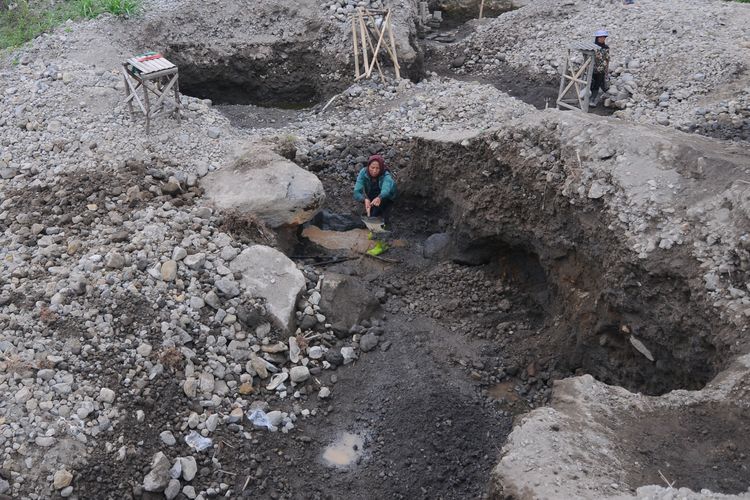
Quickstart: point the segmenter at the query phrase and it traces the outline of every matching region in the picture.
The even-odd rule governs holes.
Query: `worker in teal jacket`
[[[397,195],[397,188],[393,176],[386,166],[384,159],[381,155],[373,155],[369,159],[366,167],[362,168],[359,173],[354,188],[354,199],[364,203],[365,213],[370,217],[381,217],[387,228],[393,203]],[[376,256],[387,250],[388,246],[384,241],[376,241],[375,246],[367,251],[371,255]]]
[[[369,158],[367,167],[361,169],[358,175],[354,189],[354,199],[364,203],[365,211],[368,217],[382,217],[387,224],[392,206],[397,194],[397,189],[395,181],[390,171],[386,168],[384,158],[380,155],[374,155]]]

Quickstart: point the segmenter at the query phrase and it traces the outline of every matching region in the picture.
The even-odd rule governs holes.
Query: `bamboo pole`
[[[385,32],[385,29],[380,35],[377,44],[373,50],[373,61],[367,73],[371,73],[374,66],[378,60],[378,56],[380,48],[381,47]],[[384,26],[386,26],[390,19],[390,10],[385,18],[384,22]],[[371,45],[371,40],[367,39],[370,43]]]
[[[370,37],[366,33],[362,36],[366,36],[368,44],[373,53],[373,61],[374,62],[370,63],[368,71],[365,74],[366,78],[371,76],[373,67],[376,66],[379,72],[382,81],[385,85],[385,79],[378,61],[378,54],[374,46]],[[363,17],[360,20],[360,25],[364,33],[366,30],[365,25]]]
[[[392,28],[392,19],[384,29],[388,29],[390,43],[392,51],[391,54],[397,79],[399,80],[401,79],[400,72],[400,65],[398,61],[395,40]]]
[[[352,16],[352,35],[353,45],[355,64],[355,78],[359,78],[360,74],[359,55],[357,35],[354,18]]]
[[[479,19],[482,19],[483,17],[484,0],[481,0],[480,8]]]
[[[386,42],[385,47],[393,63],[397,79],[400,79],[400,65],[399,65],[395,47],[395,42],[393,33],[392,28],[392,18],[387,25],[384,22],[383,27],[383,33],[387,30],[389,35],[390,43]],[[380,31],[377,26],[377,24],[373,23],[374,30],[378,36],[382,36]]]
[[[363,56],[363,60],[365,68],[365,76],[369,78],[369,72],[366,71],[369,66],[369,61],[367,49],[367,43],[365,39],[367,36],[364,23],[362,11],[358,11],[357,20],[358,18],[360,29],[360,40],[362,47]],[[363,75],[361,73],[360,77]]]

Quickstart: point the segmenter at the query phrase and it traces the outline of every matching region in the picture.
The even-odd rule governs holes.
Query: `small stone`
[[[364,352],[368,352],[373,350],[378,345],[379,341],[379,337],[375,335],[371,334],[365,334],[360,340],[359,345],[360,349]]]
[[[197,395],[198,384],[198,380],[192,377],[188,377],[183,384],[183,393],[190,398],[195,398]]]
[[[330,389],[327,387],[322,387],[318,393],[318,397],[321,399],[325,399],[329,397],[331,393]]]
[[[242,395],[246,395],[251,394],[254,392],[254,388],[252,384],[253,383],[247,382],[241,384],[238,390],[238,392]]]
[[[55,472],[53,480],[53,485],[54,489],[59,490],[68,487],[71,483],[73,479],[73,474],[65,469],[62,469]]]
[[[173,260],[169,260],[162,264],[161,269],[161,277],[163,281],[167,282],[171,282],[176,279],[177,271],[177,262]]]
[[[344,363],[344,359],[340,351],[336,349],[329,349],[324,355],[324,359],[329,363],[334,366],[340,366]]]
[[[235,280],[228,278],[224,277],[216,281],[216,287],[220,293],[228,298],[232,298],[236,297],[240,294],[240,290],[239,285]]]
[[[208,137],[212,139],[216,139],[220,137],[221,133],[220,129],[216,127],[212,127],[208,129],[207,133]]]
[[[98,400],[105,403],[110,403],[114,402],[116,395],[114,391],[108,388],[101,388]]]
[[[161,186],[162,193],[170,195],[175,195],[179,194],[182,190],[180,184],[174,180],[170,180]]]
[[[136,352],[142,357],[147,357],[151,354],[152,350],[153,349],[151,345],[147,343],[143,343],[142,342],[136,350]]]
[[[343,358],[343,364],[348,364],[352,362],[357,359],[357,355],[352,347],[341,347],[341,354]]]
[[[196,498],[197,495],[195,490],[193,486],[191,485],[187,485],[183,487],[182,492],[184,496],[191,500]]]
[[[270,424],[276,427],[278,427],[282,422],[283,416],[281,411],[275,410],[277,411],[272,411],[267,413],[267,418]]]
[[[310,378],[310,373],[309,369],[305,366],[296,366],[291,368],[290,373],[290,378],[293,383],[300,383],[305,381]]]
[[[181,484],[179,480],[175,479],[171,479],[168,484],[164,491],[164,494],[167,500],[172,500],[177,497],[180,492]]]
[[[23,387],[18,391],[16,392],[14,398],[16,403],[21,404],[26,403],[33,395],[31,391],[28,387]]]
[[[213,414],[208,417],[205,424],[206,428],[209,432],[214,432],[216,429],[218,424],[218,420],[219,418],[218,414]]]
[[[71,496],[74,490],[73,486],[69,486],[65,488],[63,488],[60,492],[60,496],[64,498],[67,498]]]
[[[206,253],[196,253],[196,254],[185,256],[184,261],[185,265],[191,269],[196,270],[202,268],[205,263],[206,259]]]
[[[234,408],[230,413],[229,418],[229,422],[232,423],[236,423],[241,422],[244,416],[244,412],[242,408],[238,407],[239,408]]]
[[[185,481],[192,481],[195,477],[197,473],[197,463],[194,457],[190,456],[188,457],[181,457],[180,459],[182,467],[182,476]]]
[[[168,446],[174,446],[176,443],[176,439],[172,433],[171,431],[164,431],[160,433],[160,438],[163,443]]]
[[[161,452],[157,452],[153,458],[150,471],[145,477],[143,481],[143,490],[150,492],[162,492],[167,486],[170,480],[169,473],[171,466],[170,460]]]
[[[107,256],[105,262],[105,266],[109,269],[122,269],[125,264],[125,258],[120,254],[116,252],[110,252]]]
[[[178,246],[173,249],[172,258],[172,260],[176,261],[180,261],[187,257],[187,251],[183,248]]]
[[[218,296],[214,291],[210,291],[205,295],[204,299],[205,303],[214,309],[219,309],[221,306],[221,302]]]
[[[44,447],[50,447],[54,445],[56,441],[54,437],[48,436],[37,436],[34,441],[37,446]]]

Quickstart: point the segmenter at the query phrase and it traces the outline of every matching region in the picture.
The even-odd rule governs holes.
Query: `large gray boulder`
[[[277,250],[263,245],[253,245],[242,251],[230,264],[230,268],[234,273],[239,272],[243,275],[239,283],[255,297],[263,298],[266,302],[266,308],[279,327],[288,332],[293,332],[295,327],[295,308],[297,300],[305,287],[305,280],[303,275],[297,268],[294,262]]]
[[[219,170],[207,176],[204,183],[207,196],[216,207],[226,210],[234,210],[256,217],[272,228],[300,225],[314,217],[322,207],[325,200],[325,193],[321,181],[313,174],[267,149],[257,146],[248,151],[231,167]]]

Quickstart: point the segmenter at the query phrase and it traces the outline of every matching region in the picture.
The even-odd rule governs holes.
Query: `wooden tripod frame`
[[[401,78],[399,64],[396,49],[395,39],[392,28],[392,10],[372,10],[360,8],[350,16],[352,24],[352,37],[355,66],[355,81],[365,78],[370,78],[374,68],[377,68],[381,81],[385,84],[385,78],[379,60],[380,51],[383,47],[392,61],[397,79]],[[378,16],[383,19],[382,29],[378,27]],[[363,68],[360,67],[360,54],[362,58]]]

